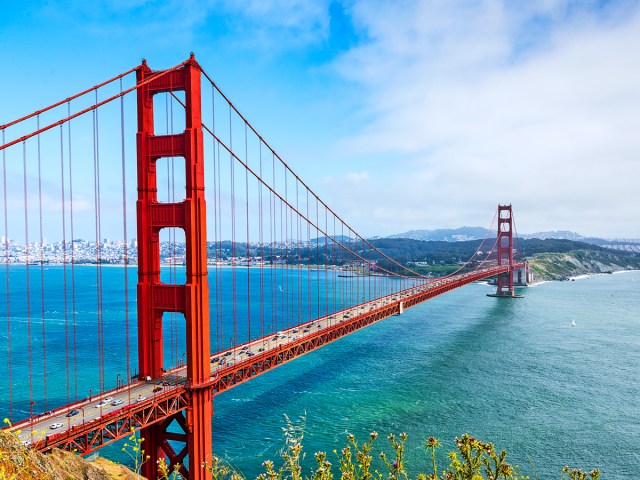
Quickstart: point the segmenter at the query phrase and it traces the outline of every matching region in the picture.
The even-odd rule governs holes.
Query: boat
[[[575,320],[572,320],[571,326],[574,327],[576,326],[576,324]]]

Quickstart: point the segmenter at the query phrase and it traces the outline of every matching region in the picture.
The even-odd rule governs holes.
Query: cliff
[[[560,253],[539,253],[532,256],[529,260],[530,269],[534,282],[546,280],[567,280],[569,277],[586,274],[609,273],[621,270],[640,269],[640,256],[622,255],[616,251],[582,250]]]

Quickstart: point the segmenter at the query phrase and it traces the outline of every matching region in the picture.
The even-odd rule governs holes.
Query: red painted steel
[[[505,272],[498,275],[497,280],[497,290],[496,294],[502,296],[514,296],[513,268],[513,226],[512,205],[498,205],[498,212],[497,239],[497,259],[498,265],[508,265],[510,268]]]
[[[138,332],[139,374],[141,378],[157,379],[163,375],[162,317],[164,312],[182,312],[186,321],[188,409],[186,419],[180,414],[172,417],[184,431],[187,448],[177,454],[167,441],[176,439],[175,435],[166,431],[171,421],[145,426],[142,431],[146,452],[150,457],[143,467],[143,475],[149,479],[157,478],[157,461],[162,457],[168,458],[170,467],[183,461],[188,450],[189,468],[181,467],[184,477],[195,480],[210,479],[210,474],[202,465],[211,463],[211,426],[212,404],[211,389],[205,386],[209,380],[210,336],[209,313],[209,289],[207,276],[206,239],[206,205],[204,193],[204,159],[201,116],[200,67],[193,56],[182,67],[169,73],[151,71],[144,61],[137,71],[138,91],[138,132],[137,136],[138,190],[137,212],[138,218]],[[181,228],[185,231],[186,253],[186,285],[165,285],[160,280],[160,229],[169,227]],[[163,92],[181,91],[185,93],[186,129],[181,135],[154,135],[153,95]],[[157,200],[156,161],[163,156],[183,156],[185,161],[186,194],[184,202],[160,205]]]

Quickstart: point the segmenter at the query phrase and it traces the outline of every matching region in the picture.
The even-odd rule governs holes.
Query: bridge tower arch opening
[[[150,480],[158,478],[157,462],[161,457],[168,459],[169,467],[180,463],[182,475],[191,480],[209,480],[212,476],[202,465],[211,463],[211,435],[212,393],[209,384],[210,339],[209,288],[207,275],[206,208],[204,189],[204,156],[201,111],[201,69],[193,55],[182,67],[167,71],[153,71],[143,62],[137,69],[137,103],[138,119],[137,152],[138,196],[136,208],[138,243],[138,338],[139,376],[153,381],[163,375],[163,352],[162,319],[165,312],[176,312],[184,315],[186,326],[186,357],[189,406],[185,415],[181,412],[169,418],[141,429],[145,452],[149,457],[142,467],[142,474]],[[160,280],[160,230],[177,227],[184,231],[186,250],[186,280],[184,284],[166,284]],[[185,131],[178,134],[158,135],[154,134],[154,121],[153,96],[159,93],[183,91],[185,96]],[[180,157],[184,159],[185,197],[181,202],[159,202],[157,195],[157,160],[166,157]],[[170,443],[183,442],[184,447],[177,453]],[[170,425],[178,425],[182,433],[169,432]],[[184,464],[188,454],[189,469]]]

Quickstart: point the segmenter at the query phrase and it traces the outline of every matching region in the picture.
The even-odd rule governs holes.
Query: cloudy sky
[[[170,67],[187,58],[190,51],[283,158],[334,209],[363,235],[384,235],[408,230],[490,224],[497,203],[513,203],[519,233],[567,229],[587,235],[640,239],[640,2],[595,0],[483,1],[359,1],[263,0],[175,1],[115,0],[99,2],[49,0],[41,2],[3,2],[0,18],[0,123],[4,123],[138,64],[143,56],[155,70]]]

